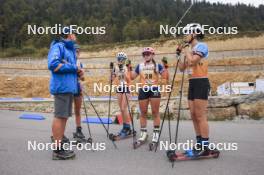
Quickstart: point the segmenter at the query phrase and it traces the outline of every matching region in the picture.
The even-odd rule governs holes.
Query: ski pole
[[[171,119],[170,112],[169,111],[169,107],[168,109],[168,114],[167,112],[168,119],[168,123],[169,137],[169,143],[171,144],[172,139],[171,136],[171,121],[170,123]]]
[[[179,93],[180,97],[179,96],[179,100],[178,115],[176,129],[175,142],[173,143],[177,144],[178,134],[179,123],[181,112],[181,108],[182,96],[183,92],[182,94],[184,80],[185,70],[184,70],[182,74],[181,85]],[[187,59],[184,59],[184,65],[186,60]]]
[[[108,104],[108,118],[107,129],[108,133],[107,131],[107,137],[109,137],[109,125],[110,115],[111,105],[112,91],[112,82],[113,68],[114,65],[113,62],[110,62],[110,68],[111,72],[110,79],[110,92]]]
[[[174,81],[176,74],[178,66],[179,60],[180,55],[177,55],[178,59],[176,66],[176,67],[173,78],[171,86],[171,93],[170,91],[167,103],[165,110],[164,116],[162,122],[161,129],[159,133],[159,136],[157,144],[158,142],[159,144],[160,137],[164,122],[166,115],[166,113],[168,106],[171,94],[173,87]],[[193,3],[191,3],[191,5],[189,7],[181,17],[177,23],[175,27],[177,28],[180,24],[181,23],[182,23],[183,18],[186,16],[192,7],[193,5]],[[155,152],[157,151],[157,146],[159,145],[156,145]],[[176,33],[175,35],[172,36],[176,37]]]
[[[183,70],[181,82],[179,94],[179,96],[180,94],[179,99],[178,114],[176,128],[175,139],[174,144],[175,142],[175,146],[177,144],[178,134],[179,125],[181,113],[181,108],[182,96],[183,92],[182,94],[184,80],[185,70]],[[185,66],[186,58],[184,58],[184,63],[183,63]],[[174,166],[174,160],[172,163],[172,169]]]
[[[188,13],[192,7],[193,5],[192,1],[191,4],[185,12],[181,17],[177,23],[175,27],[177,29],[180,24],[181,24],[183,19]],[[176,34],[173,34],[174,37],[176,37]]]
[[[161,134],[162,132],[163,127],[167,112],[170,101],[171,95],[173,90],[175,78],[177,73],[178,68],[180,59],[180,57],[179,59],[180,55],[177,55],[177,59],[178,57],[176,65],[175,70],[171,84],[171,90],[170,90],[168,99],[166,105],[165,110],[162,121],[161,128],[159,132],[159,135],[157,143],[159,143]],[[158,144],[156,144],[155,151],[156,153],[158,145]]]
[[[108,136],[109,134],[109,133],[102,120],[100,116],[99,115],[99,114],[96,109],[91,100],[89,96],[86,92],[84,88],[83,91],[89,102],[97,116],[101,123],[107,134]],[[113,144],[116,149],[117,149],[117,147],[114,141],[112,141]]]
[[[132,127],[133,140],[133,144],[134,146],[135,138],[135,133],[134,124],[133,113],[132,115],[131,110],[128,100],[126,92],[125,94],[126,100],[129,114],[130,116]]]
[[[87,122],[87,126],[89,137],[87,140],[89,143],[92,143],[92,137],[90,127],[88,120],[88,116],[86,107],[84,98],[82,95],[83,107],[85,112],[86,122],[87,120],[86,124]]]
[[[90,127],[88,120],[88,116],[86,107],[84,97],[82,93],[82,95],[83,107],[85,112],[86,122],[87,120],[86,124],[87,122],[87,126],[89,137],[87,140],[89,144],[90,142],[92,145],[92,140],[93,142],[92,137]],[[80,61],[80,67],[83,68],[83,65]],[[81,84],[80,85],[81,87]]]

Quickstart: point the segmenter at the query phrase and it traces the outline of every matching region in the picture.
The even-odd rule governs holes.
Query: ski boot
[[[193,156],[196,157],[206,157],[213,156],[214,158],[218,158],[219,154],[220,154],[219,150],[215,149],[214,150],[209,148],[208,146],[200,145],[200,148],[193,150]]]
[[[151,151],[157,147],[158,146],[157,143],[158,145],[159,135],[160,129],[159,128],[155,128],[153,131],[153,134],[152,141],[149,145],[149,151]]]
[[[116,135],[115,135],[111,133],[110,135],[109,133],[109,139],[113,141],[117,141],[122,140],[127,138],[131,138],[130,137],[135,135],[136,133],[137,132],[132,133],[134,132],[130,129],[130,127],[125,128],[123,127],[121,131]]]
[[[62,144],[67,143],[68,143],[69,145],[70,141],[64,134],[61,142]],[[51,141],[54,142],[54,139],[52,135],[51,137]]]
[[[145,128],[141,128],[140,138],[135,142],[134,142],[133,146],[135,150],[136,149],[147,142],[148,134],[147,133],[147,129]]]
[[[52,155],[52,159],[55,160],[62,160],[73,159],[75,158],[75,154],[74,151],[66,150],[62,149],[60,150],[54,150]]]
[[[77,127],[76,130],[75,134],[74,132],[73,134],[73,138],[76,140],[77,144],[80,143],[92,143],[92,139],[91,138],[85,139],[85,137],[82,131],[82,128],[81,127]]]

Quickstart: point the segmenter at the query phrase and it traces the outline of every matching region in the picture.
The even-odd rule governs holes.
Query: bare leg
[[[79,97],[74,97],[74,103],[75,119],[76,125],[77,127],[81,127],[81,110],[82,100],[82,96],[77,96]]]
[[[64,134],[65,129],[67,120],[67,118],[60,118],[54,117],[52,125],[52,130],[53,136],[55,143],[59,143],[62,139]],[[58,148],[58,145],[57,146]]]
[[[144,99],[146,100],[139,100],[139,105],[141,114],[140,115],[140,124],[143,129],[144,126],[144,129],[147,125],[147,113],[148,109],[149,99]]]
[[[123,93],[125,94],[122,94],[122,105],[121,103],[122,108],[121,109],[124,122],[124,123],[129,124],[130,122],[130,118],[128,110],[128,107],[127,100],[131,99],[130,98],[130,94],[126,93],[128,94]]]
[[[196,120],[195,114],[194,101],[192,100],[188,100],[189,110],[190,108],[190,113],[193,123],[196,135],[196,136],[200,136],[201,135],[197,119]]]
[[[201,136],[204,138],[208,138],[209,136],[209,128],[207,118],[208,109],[207,108],[208,104],[208,100],[204,100],[196,99],[194,101],[195,112],[195,116],[196,120],[197,121]]]
[[[156,126],[160,126],[160,115],[159,111],[160,105],[160,100],[162,99],[158,98],[150,98],[150,102],[152,111],[153,119],[153,125]]]

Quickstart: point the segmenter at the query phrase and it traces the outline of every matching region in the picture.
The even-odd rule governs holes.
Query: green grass
[[[39,58],[46,57],[48,53],[48,48],[44,48],[38,49],[33,47],[27,46],[20,49],[16,48],[14,48],[0,49],[0,58],[4,58],[17,57],[26,57]]]

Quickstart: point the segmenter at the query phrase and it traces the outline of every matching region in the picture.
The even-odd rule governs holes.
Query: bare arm
[[[183,72],[188,66],[188,64],[185,60],[185,62],[181,60],[179,60],[179,67],[180,71],[182,71]],[[184,59],[186,59],[185,57]]]
[[[138,74],[136,72],[132,71],[130,71],[130,76],[131,80],[133,80],[137,78]]]
[[[184,51],[186,58],[188,66],[194,66],[199,63],[202,58],[201,56],[197,54],[193,55],[189,50],[185,48]]]

